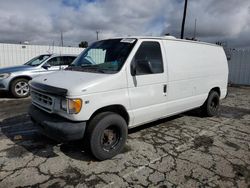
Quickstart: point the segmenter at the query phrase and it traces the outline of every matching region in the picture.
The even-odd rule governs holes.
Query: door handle
[[[166,94],[167,92],[167,84],[164,84],[163,87],[163,93]]]

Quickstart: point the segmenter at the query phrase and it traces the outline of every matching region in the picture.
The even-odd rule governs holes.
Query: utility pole
[[[99,39],[99,32],[101,31],[96,30],[96,36],[97,42]]]
[[[197,21],[197,19],[195,19],[195,23],[194,30],[193,39],[197,38],[196,37],[196,31],[197,25],[196,27]]]
[[[182,25],[181,32],[181,39],[183,39],[184,35],[185,21],[186,17],[186,13],[188,0],[185,0],[184,8],[183,15]]]
[[[63,48],[63,32],[61,30],[61,44]]]

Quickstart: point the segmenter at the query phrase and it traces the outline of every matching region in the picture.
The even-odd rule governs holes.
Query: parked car
[[[206,116],[215,116],[218,111],[220,100],[226,97],[227,90],[228,68],[226,56],[222,47],[212,44],[194,41],[181,40],[173,37],[138,37],[122,39],[123,38],[110,39],[96,42],[84,51],[78,57],[66,70],[35,78],[30,82],[32,102],[29,112],[34,123],[41,128],[48,137],[59,141],[82,140],[97,159],[102,160],[110,158],[121,152],[126,142],[128,129],[137,126],[189,110],[200,107]]]
[[[46,74],[49,73],[66,68],[67,66],[73,62],[73,60],[78,56],[74,55],[69,55],[49,54],[43,54],[45,55],[40,55],[34,58],[27,62],[23,65],[19,66],[15,66],[3,68],[0,68],[0,90],[9,91],[13,94],[14,97],[21,98],[27,97],[29,94],[29,87],[28,82],[33,78],[42,74]]]

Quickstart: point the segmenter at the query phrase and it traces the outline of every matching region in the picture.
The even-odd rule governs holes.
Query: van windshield
[[[109,74],[116,73],[121,69],[129,54],[134,46],[136,42],[136,39],[130,39],[132,38],[128,39],[112,39],[99,41],[94,43],[89,47],[82,52],[82,54],[77,57],[77,59],[65,70],[79,71],[90,72],[105,73]]]
[[[52,55],[41,55],[36,57],[35,57],[30,60],[23,65],[35,66],[38,66],[39,65],[44,61],[50,57]]]

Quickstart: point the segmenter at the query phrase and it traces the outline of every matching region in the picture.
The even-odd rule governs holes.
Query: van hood
[[[34,69],[34,67],[26,65],[21,65],[19,66],[14,66],[8,67],[0,68],[0,73],[11,73],[21,71],[27,70]]]
[[[59,71],[52,73],[40,76],[33,79],[30,84],[35,83],[43,84],[45,85],[63,89],[67,90],[67,95],[70,96],[76,96],[88,94],[98,92],[100,92],[124,88],[127,81],[123,78],[124,82],[117,82],[117,77],[121,77],[121,75],[117,73],[118,74],[108,74],[84,72],[73,71],[61,70],[63,71]]]

